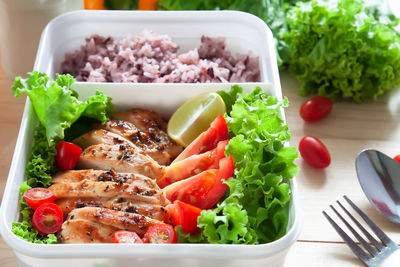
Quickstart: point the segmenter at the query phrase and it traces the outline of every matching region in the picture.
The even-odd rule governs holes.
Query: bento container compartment
[[[271,243],[255,245],[184,244],[139,244],[135,245],[113,244],[63,244],[47,245],[33,244],[22,240],[11,232],[12,222],[19,220],[18,194],[20,186],[23,182],[27,156],[32,145],[34,129],[38,122],[28,98],[25,108],[0,211],[0,232],[4,240],[14,251],[21,265],[28,266],[135,266],[213,266],[282,266],[288,249],[298,239],[302,226],[302,217],[300,213],[299,200],[295,178],[288,180],[292,192],[287,233],[281,238]],[[174,30],[160,24],[167,24],[174,21],[182,22],[184,17],[190,26],[197,21],[196,29],[202,27],[201,21],[214,20],[229,26],[229,21],[236,22],[231,26],[241,28],[236,24],[245,24],[247,28],[263,29],[258,37],[251,36],[256,32],[249,30],[247,39],[262,40],[258,47],[263,50],[258,55],[263,61],[262,73],[268,80],[264,83],[245,83],[240,85],[246,90],[252,90],[256,84],[268,93],[282,99],[281,91],[273,41],[271,33],[263,22],[254,16],[245,13],[229,11],[213,12],[111,12],[74,12],[60,16],[51,22],[43,33],[34,70],[46,71],[49,75],[54,75],[57,47],[49,39],[49,32],[52,27],[60,31],[64,25],[65,31],[58,34],[73,35],[73,31],[68,29],[68,22],[74,24],[75,18],[82,22],[103,19],[109,21],[115,28],[115,32],[128,31],[119,29],[117,25],[127,25],[124,20],[140,21],[137,16],[149,25],[153,26],[149,29],[164,33],[180,33],[181,39],[185,39],[184,34],[192,34],[188,29],[182,32],[171,26]],[[73,87],[79,94],[81,99],[85,99],[96,90],[100,90],[111,96],[118,110],[136,107],[147,108],[170,115],[187,99],[202,92],[214,92],[218,90],[229,90],[232,84],[162,84],[76,83]],[[59,43],[75,39],[70,36]],[[224,36],[222,31],[215,34]],[[205,27],[205,29],[211,31],[212,27]],[[89,23],[93,32],[93,23]],[[178,23],[176,27],[184,27]],[[236,38],[243,39],[243,35]],[[112,28],[107,28],[112,32]]]
[[[12,247],[17,256],[20,263],[35,266],[85,266],[132,266],[159,266],[162,262],[164,266],[204,266],[205,262],[209,266],[279,266],[283,265],[286,253],[291,245],[298,239],[302,226],[302,219],[299,207],[299,200],[295,178],[288,180],[292,191],[287,232],[282,238],[270,243],[255,245],[186,244],[154,244],[134,245],[112,244],[61,244],[47,245],[33,244],[22,240],[11,232],[11,224],[19,218],[18,196],[19,186],[23,183],[26,161],[32,142],[33,133],[37,120],[31,104],[27,101],[7,183],[0,211],[0,231],[5,242]],[[214,92],[220,90],[229,90],[232,84],[202,84],[185,86],[184,84],[100,84],[96,86],[81,83],[73,86],[83,99],[92,94],[98,89],[112,96],[118,110],[123,110],[129,107],[145,107],[141,105],[142,98],[154,100],[152,107],[155,111],[170,114],[180,106],[187,98],[203,92]],[[268,83],[252,83],[240,85],[249,92],[255,86],[259,86],[266,92],[272,95],[277,93],[275,87]],[[154,92],[158,92],[157,97],[154,97]]]
[[[35,70],[43,71],[53,78],[61,69],[61,64],[67,52],[72,52],[80,48],[85,42],[85,38],[98,34],[106,37],[110,36],[119,39],[129,36],[134,37],[144,30],[150,30],[160,34],[166,34],[171,37],[173,42],[177,43],[180,47],[178,55],[200,46],[202,35],[213,37],[225,37],[227,50],[234,55],[238,53],[246,54],[250,52],[252,56],[258,56],[260,68],[260,82],[268,82],[279,85],[279,74],[276,65],[276,56],[273,36],[270,30],[262,20],[255,16],[247,13],[235,11],[157,11],[153,12],[145,11],[73,11],[57,17],[50,22],[43,32],[36,59]]]

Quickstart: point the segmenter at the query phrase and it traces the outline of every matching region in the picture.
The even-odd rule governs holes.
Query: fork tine
[[[365,239],[360,236],[354,229],[341,215],[331,204],[330,206],[337,215],[343,222],[347,227],[353,234],[356,238],[369,253],[373,256],[375,256],[376,255],[378,251],[376,250],[370,245],[365,241]],[[344,209],[345,209],[338,200],[337,203]],[[362,227],[357,221],[357,226]],[[349,216],[349,212],[348,214],[346,209],[345,211]],[[364,232],[365,229],[360,229]]]
[[[338,200],[337,202],[340,206],[352,220],[357,226],[364,234],[373,245],[380,251],[385,247],[381,244],[367,231],[354,217]]]
[[[371,260],[371,256],[369,255],[364,251],[347,235],[334,221],[324,210],[323,212],[322,212],[327,219],[333,227],[342,238],[356,255],[365,263],[366,263]]]
[[[357,211],[357,212],[364,220],[370,227],[380,240],[387,246],[394,243],[375,223],[362,211],[345,195],[346,196],[343,196],[346,200],[353,208],[353,209]]]

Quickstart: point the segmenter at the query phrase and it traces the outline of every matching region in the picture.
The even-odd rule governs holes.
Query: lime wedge
[[[220,114],[225,114],[225,104],[221,96],[216,93],[203,93],[193,97],[188,100],[177,109],[169,121],[167,131],[170,137],[178,143],[186,147],[200,134],[208,129],[212,121]]]

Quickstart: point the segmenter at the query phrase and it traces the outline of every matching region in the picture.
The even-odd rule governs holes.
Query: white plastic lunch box
[[[12,222],[19,220],[19,188],[23,181],[26,162],[31,147],[34,127],[38,123],[31,104],[27,99],[0,211],[0,231],[3,239],[14,251],[21,266],[69,266],[162,266],[166,267],[191,266],[282,266],[289,248],[298,239],[302,226],[302,217],[300,213],[299,200],[295,177],[289,181],[292,193],[288,226],[286,235],[272,243],[253,245],[183,244],[66,244],[44,245],[29,243],[14,235],[11,231]],[[227,48],[233,52],[247,53],[249,51],[260,58],[261,82],[240,84],[246,89],[251,90],[256,84],[272,95],[282,98],[273,38],[271,32],[263,21],[256,17],[247,13],[232,11],[199,11],[193,12],[157,11],[153,12],[123,11],[76,11],[59,16],[50,22],[43,32],[35,64],[35,70],[43,71],[52,77],[57,72],[65,53],[79,48],[85,38],[93,34],[110,35],[116,38],[137,34],[145,28],[163,34],[169,34],[174,42],[178,43],[183,51],[197,47],[203,34],[213,37],[226,37]],[[90,83],[78,82],[73,86],[83,100],[97,90],[101,90],[112,97],[117,110],[139,107],[147,108],[170,115],[181,104],[190,97],[205,91],[229,90],[232,84],[132,84],[110,83]]]

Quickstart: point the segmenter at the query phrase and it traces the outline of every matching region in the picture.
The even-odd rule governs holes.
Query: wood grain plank
[[[5,267],[13,267],[18,266],[18,262],[16,257],[12,250],[4,241],[0,236],[0,266]]]
[[[0,140],[0,196],[2,196],[7,178],[12,158],[21,120],[25,101],[25,96],[23,96],[19,99],[15,98],[11,93],[11,86],[13,81],[14,80],[6,76],[2,70],[0,70]]]
[[[284,267],[295,267],[304,266],[311,267],[332,266],[349,267],[364,266],[361,261],[357,258],[347,246],[347,245],[340,243],[324,243],[302,242],[296,242],[291,248],[288,253],[285,263]]]

